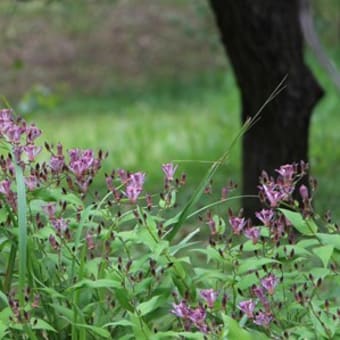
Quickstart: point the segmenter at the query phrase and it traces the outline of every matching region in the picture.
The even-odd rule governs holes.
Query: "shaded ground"
[[[104,0],[99,6],[94,2],[83,1],[82,5],[53,3],[47,6],[38,1],[23,3],[16,7],[12,6],[6,1],[0,5],[0,17],[1,45],[6,47],[0,55],[0,68],[4,71],[0,79],[1,93],[10,98],[19,98],[34,85],[38,83],[48,87],[94,94],[119,90],[123,86],[144,86],[152,81],[165,82],[174,82],[193,77],[198,73],[214,73],[226,68],[226,61],[215,30],[213,20],[205,0],[186,1],[156,0],[118,0],[113,4]]]

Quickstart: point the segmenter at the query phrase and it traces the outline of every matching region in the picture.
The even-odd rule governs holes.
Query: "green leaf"
[[[145,315],[151,312],[159,307],[164,304],[164,300],[166,300],[160,295],[152,297],[150,300],[149,300],[138,305],[137,309],[139,310],[141,316]]]
[[[141,242],[147,246],[150,250],[154,250],[157,245],[159,241],[159,237],[158,237],[156,224],[153,220],[149,218],[147,222],[148,226],[148,227],[144,226],[140,226],[137,232],[137,238],[139,242]]]
[[[73,310],[70,309],[64,306],[54,303],[49,305],[58,313],[66,319],[71,323],[74,318],[74,314]]]
[[[3,321],[0,321],[0,339],[2,339],[6,336],[8,327]]]
[[[306,239],[299,241],[296,245],[302,248],[307,248],[317,245],[321,244],[320,243],[316,238],[312,238],[310,239]]]
[[[304,247],[300,247],[297,245],[283,245],[279,247],[276,252],[279,257],[281,258],[285,258],[294,252],[294,256],[303,257],[313,257],[313,254],[309,251],[303,248]]]
[[[222,315],[224,326],[223,332],[224,338],[225,338],[229,340],[253,340],[250,333],[240,327],[237,321],[226,315]]]
[[[66,299],[66,297],[55,290],[53,288],[49,287],[45,287],[43,288],[39,288],[39,290],[44,292],[48,294],[52,298]]]
[[[122,288],[120,289],[116,289],[115,292],[116,293],[116,297],[121,306],[127,310],[128,311],[132,312],[134,309],[129,300],[129,293],[126,288]]]
[[[97,336],[98,336],[101,338],[106,338],[104,339],[111,338],[111,336],[110,332],[102,327],[95,326],[91,325],[83,324],[74,324],[74,326],[87,329],[91,332]]]
[[[331,245],[335,247],[336,249],[340,250],[340,235],[335,234],[317,233],[316,235],[321,242],[326,245]]]
[[[283,213],[286,218],[292,223],[293,227],[303,235],[310,236],[315,235],[318,229],[317,225],[315,223],[312,219],[304,219],[302,215],[299,213],[289,210],[280,208],[279,210]]]
[[[298,339],[315,339],[315,333],[314,329],[313,331],[304,326],[298,326],[287,330],[291,335],[295,335],[299,338]],[[295,337],[292,337],[292,339],[296,339]]]
[[[231,274],[224,273],[220,270],[214,269],[215,268],[210,269],[202,268],[195,268],[194,270],[196,275],[195,277],[195,281],[205,281],[209,279],[219,280],[223,281],[227,281],[227,280],[230,275]]]
[[[152,339],[153,334],[147,325],[143,320],[143,319],[132,313],[129,313],[131,322],[132,324],[133,331],[136,339],[141,340],[147,340]]]
[[[160,240],[157,244],[153,250],[153,257],[156,262],[162,254],[163,255],[168,248],[169,246],[169,242],[164,240]]]
[[[122,319],[120,320],[115,322],[111,322],[104,325],[102,326],[105,327],[118,326],[127,327],[131,327],[132,325],[132,323],[128,320]]]
[[[95,280],[95,281],[87,279],[83,279],[74,285],[68,288],[68,290],[73,290],[85,287],[88,288],[121,288],[121,283],[116,281],[107,279],[103,279]]]
[[[32,329],[41,330],[51,331],[57,333],[57,332],[50,324],[45,321],[41,319],[32,319]]]
[[[13,314],[12,309],[10,307],[6,307],[0,311],[0,322],[1,322],[7,325],[9,322],[10,318]]]
[[[250,270],[255,270],[263,266],[264,265],[271,263],[280,263],[279,261],[269,258],[262,258],[252,257],[242,261],[238,269],[238,273],[241,274],[242,274]]]
[[[8,217],[8,210],[4,208],[1,208],[0,211],[0,223],[2,223],[6,221]]]
[[[241,276],[243,277],[241,278],[239,278],[239,280],[237,284],[237,288],[241,289],[239,290],[244,290],[249,288],[255,284],[257,284],[259,280],[254,272],[250,274]]]
[[[319,247],[313,249],[313,251],[321,260],[325,268],[327,267],[331,257],[333,253],[334,247],[333,245],[328,245]]]
[[[209,263],[212,259],[217,261],[220,262],[225,262],[225,260],[221,255],[216,248],[209,245],[206,249],[201,251],[207,255],[207,262]]]
[[[0,300],[4,302],[6,306],[9,306],[8,298],[6,294],[4,294],[1,290],[0,293]]]

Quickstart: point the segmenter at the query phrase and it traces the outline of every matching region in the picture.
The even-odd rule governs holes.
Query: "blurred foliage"
[[[29,113],[39,110],[50,110],[56,107],[59,101],[58,95],[49,88],[40,84],[35,85],[25,93],[18,104],[18,110],[22,115]]]

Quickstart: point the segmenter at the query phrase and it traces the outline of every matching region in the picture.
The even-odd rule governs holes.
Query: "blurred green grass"
[[[91,97],[77,94],[66,97],[56,108],[31,114],[28,118],[44,130],[44,139],[55,144],[61,142],[68,148],[75,147],[101,149],[109,152],[109,158],[105,161],[102,173],[96,183],[97,187],[101,188],[104,172],[109,172],[114,168],[124,168],[134,171],[141,170],[147,173],[147,190],[153,191],[161,188],[163,176],[160,169],[162,163],[173,161],[180,164],[179,170],[188,173],[187,195],[198,184],[212,161],[216,160],[227,148],[240,127],[239,116],[239,93],[231,73],[224,77],[218,76],[214,78],[197,80],[191,83],[179,84],[161,84],[142,90],[123,91],[110,95]],[[319,187],[316,197],[316,208],[321,214],[329,208],[337,221],[340,217],[338,203],[340,196],[340,157],[338,124],[339,120],[337,113],[338,97],[337,92],[319,67],[311,59],[312,66],[320,81],[326,90],[326,95],[316,109],[312,119],[310,143],[310,158],[312,173],[319,181]],[[230,160],[218,173],[214,181],[216,187],[224,185],[231,179],[240,183],[240,142],[232,152]]]
[[[172,161],[179,164],[179,173],[183,172],[187,173],[187,183],[185,191],[181,196],[183,201],[192,192],[204,175],[213,161],[219,158],[228,147],[240,126],[238,111],[239,111],[238,91],[233,78],[229,76],[205,79],[201,79],[195,83],[173,84],[159,84],[143,90],[132,89],[104,96],[83,96],[79,94],[67,97],[53,109],[39,110],[25,117],[38,125],[43,131],[42,139],[54,144],[61,142],[68,149],[73,147],[101,149],[109,152],[109,157],[105,161],[102,170],[94,184],[98,190],[104,190],[104,173],[110,173],[112,169],[124,168],[133,171],[144,171],[147,175],[146,190],[150,192],[160,192],[163,185],[163,175],[160,164]],[[216,187],[215,198],[219,197],[222,184],[227,185],[230,180],[240,183],[240,145],[236,145],[232,153],[229,162],[219,170],[212,185]]]

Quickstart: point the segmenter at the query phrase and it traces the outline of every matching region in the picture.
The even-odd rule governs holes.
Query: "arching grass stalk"
[[[171,226],[172,230],[168,234],[166,238],[171,242],[177,234],[180,229],[188,218],[192,209],[200,199],[207,185],[208,185],[218,169],[226,162],[230,155],[232,150],[241,137],[258,121],[263,110],[275,97],[285,89],[284,83],[288,76],[285,76],[268,98],[253,117],[249,117],[244,123],[239,131],[232,141],[229,147],[225,153],[216,161],[212,165],[198,186],[195,191],[186,204],[181,212],[173,219],[169,221],[166,226]]]

